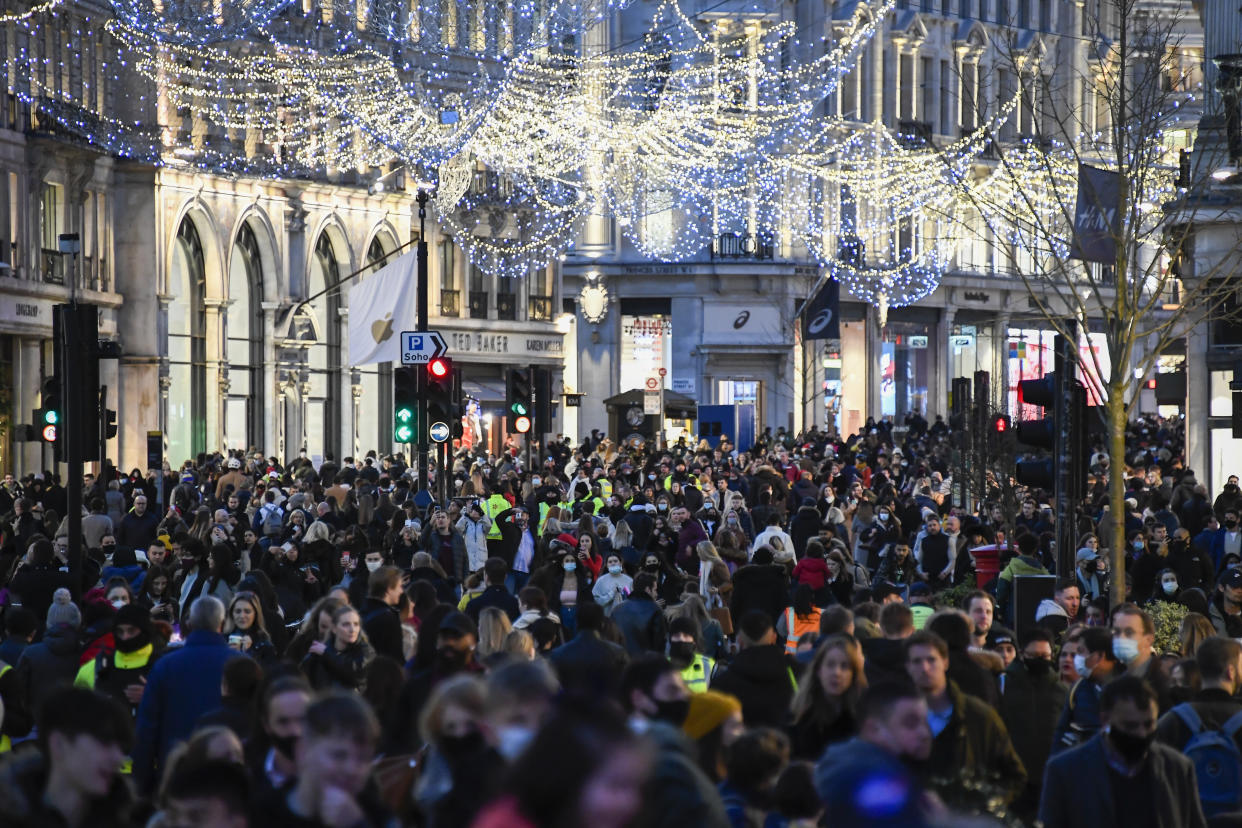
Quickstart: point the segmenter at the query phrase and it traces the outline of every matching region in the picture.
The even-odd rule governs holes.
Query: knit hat
[[[72,601],[70,590],[62,587],[57,589],[53,596],[53,602],[47,612],[46,623],[48,628],[61,624],[67,624],[75,628],[81,625],[81,613],[79,609]]]
[[[734,696],[716,691],[709,690],[691,695],[689,710],[687,717],[682,726],[683,731],[693,740],[698,740],[717,728],[735,713],[741,713],[742,706],[739,700]]]
[[[576,549],[578,546],[578,540],[573,536],[567,533],[561,533],[555,537],[555,541],[566,544],[571,548]]]
[[[124,624],[136,627],[144,631],[150,632],[151,619],[149,609],[139,604],[132,603],[122,606],[113,617],[113,628]]]

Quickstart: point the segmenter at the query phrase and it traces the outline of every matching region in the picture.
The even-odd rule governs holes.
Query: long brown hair
[[[806,675],[791,703],[791,710],[795,723],[802,724],[813,722],[824,724],[832,723],[845,710],[854,711],[866,683],[863,654],[857,639],[846,633],[838,633],[824,639],[817,648]],[[852,667],[853,679],[850,686],[841,697],[828,696],[818,678],[818,673],[829,652],[837,649],[845,654]]]

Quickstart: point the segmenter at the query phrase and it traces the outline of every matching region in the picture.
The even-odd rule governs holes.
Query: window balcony
[[[441,289],[440,294],[440,315],[444,317],[459,317],[461,309],[460,296],[460,291],[455,290]]]
[[[488,315],[488,292],[471,290],[469,293],[469,318],[478,319],[486,319]]]
[[[530,321],[552,321],[553,298],[551,296],[539,295],[530,295],[528,298],[528,317]]]

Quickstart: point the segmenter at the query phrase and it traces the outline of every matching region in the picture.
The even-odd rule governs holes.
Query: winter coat
[[[511,622],[519,618],[520,608],[517,600],[504,585],[489,585],[475,598],[467,604],[464,611],[477,623],[481,611],[489,607],[499,608],[507,615]]]
[[[759,609],[768,614],[774,623],[788,604],[789,585],[784,567],[774,564],[752,564],[740,568],[734,573],[730,607],[732,617],[738,622],[748,610]]]
[[[318,691],[333,689],[355,690],[361,693],[365,690],[365,680],[366,668],[375,657],[375,651],[367,641],[360,637],[357,641],[342,650],[337,649],[333,638],[330,636],[323,654],[308,653],[303,660],[301,667],[312,687]]]
[[[663,613],[655,602],[648,595],[635,593],[613,610],[611,618],[625,638],[625,647],[630,656],[635,657],[648,652],[663,653],[667,637],[667,626]]]
[[[448,556],[443,560],[440,555],[441,541],[442,535],[433,529],[429,528],[423,532],[421,539],[422,550],[428,552],[434,560],[440,563],[448,577],[458,583],[463,582],[470,571],[469,566],[469,557],[466,550],[465,541],[461,533],[450,529],[451,543],[451,550]],[[446,559],[451,555],[451,560]]]
[[[662,723],[653,723],[646,728],[646,735],[656,746],[655,759],[642,793],[643,809],[633,824],[649,828],[727,828],[731,825],[718,792],[699,765],[694,744],[678,729]]]
[[[25,648],[16,666],[25,697],[35,707],[35,700],[58,684],[71,684],[76,676],[79,666],[81,643],[79,632],[69,625],[59,624],[48,629],[41,641]]]
[[[997,709],[1006,727],[1011,741],[1027,772],[1027,784],[1020,799],[1023,811],[1032,811],[1037,807],[1040,785],[1051,748],[1050,734],[1054,732],[1067,695],[1067,690],[1060,680],[1054,663],[1045,675],[1037,677],[1030,672],[1020,658],[1014,661],[1001,677],[1000,685],[1002,689]]]
[[[126,513],[118,525],[116,538],[118,545],[137,550],[145,550],[155,541],[160,521],[160,516],[149,510],[140,515],[133,511]]]
[[[400,662],[405,661],[402,643],[402,633],[400,616],[396,609],[379,598],[367,597],[362,607],[362,626],[367,638],[376,654],[389,656]]]
[[[819,590],[823,588],[830,577],[830,572],[826,561],[821,558],[804,558],[798,562],[793,571],[793,580],[800,584],[806,584],[814,590]]]
[[[1049,574],[1040,561],[1036,558],[1019,555],[1014,557],[998,576],[996,591],[997,602],[1003,619],[1010,619],[1010,601],[1012,594],[1014,577],[1026,575],[1045,575]]]
[[[805,554],[807,543],[810,539],[816,537],[822,523],[820,512],[813,506],[801,506],[797,511],[791,522],[789,533],[793,543],[793,549],[798,559],[802,559]]]
[[[41,630],[45,623],[47,612],[52,603],[55,590],[62,587],[72,590],[72,579],[68,573],[60,571],[58,562],[54,561],[45,565],[23,564],[17,569],[8,586],[9,592],[20,596],[22,605],[29,609],[35,615]]]
[[[946,804],[958,798],[955,794],[967,789],[971,781],[982,782],[994,787],[1005,803],[1010,803],[1023,791],[1027,780],[1027,773],[997,712],[980,699],[962,692],[953,681],[949,681],[948,691],[954,707],[949,723],[933,740],[932,751],[926,767],[933,782],[947,772],[951,777],[940,780],[938,787],[945,794]]]
[[[470,572],[476,572],[482,568],[488,557],[487,536],[493,522],[484,514],[476,521],[471,520],[467,515],[463,514],[456,523],[455,529],[463,538],[468,558],[468,564]]]
[[[58,811],[47,805],[44,800],[44,792],[47,786],[49,770],[47,760],[39,751],[11,755],[11,759],[0,765],[0,811],[3,815],[3,824],[8,828],[68,828],[69,824]],[[80,824],[92,828],[129,828],[135,803],[127,777],[117,772],[114,776],[108,791],[103,797],[90,799]]]
[[[778,644],[747,647],[740,651],[731,664],[713,679],[711,689],[736,696],[742,703],[744,719],[750,727],[768,726],[780,729],[786,727],[789,707],[795,691],[794,661],[787,658],[783,646]]]
[[[906,586],[917,581],[917,565],[913,555],[908,553],[904,559],[899,560],[895,552],[891,552],[880,560],[880,563],[872,580],[873,587],[885,583],[901,586]]]
[[[569,695],[578,694],[583,698],[608,698],[614,696],[620,686],[622,673],[629,661],[629,656],[624,647],[603,639],[593,630],[580,630],[574,638],[548,653],[548,660],[555,669],[565,692]]]
[[[1097,734],[1094,738],[1049,760],[1046,767],[1038,817],[1046,828],[1095,828],[1117,824],[1114,808],[1114,798],[1106,769],[1110,766],[1102,734]],[[1153,824],[1166,828],[1206,828],[1207,823],[1200,804],[1194,766],[1180,751],[1157,742],[1153,744],[1146,760],[1152,789]]]
[[[135,781],[143,791],[151,790],[157,778],[157,770],[173,746],[190,735],[196,722],[203,714],[219,707],[221,699],[221,681],[225,663],[234,658],[245,657],[229,647],[225,635],[207,630],[196,630],[187,635],[184,646],[167,652],[158,660],[149,675],[138,714],[133,754],[133,772]]]
[[[603,607],[606,615],[611,615],[614,609],[622,603],[632,590],[633,580],[626,574],[614,575],[606,572],[595,583],[591,590],[596,602]]]

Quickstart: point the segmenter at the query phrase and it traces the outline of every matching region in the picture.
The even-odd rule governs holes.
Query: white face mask
[[[113,607],[118,610],[125,606],[126,602],[121,599],[116,599],[110,602]]]
[[[1118,660],[1127,665],[1136,660],[1139,654],[1138,642],[1133,639],[1123,638],[1118,637],[1113,639],[1113,651]]]
[[[1089,677],[1091,670],[1087,665],[1087,660],[1085,655],[1077,654],[1073,658],[1074,668],[1076,673],[1079,677],[1084,679]]]
[[[383,561],[375,561],[367,560],[365,564],[368,571],[373,572],[379,569],[383,565]]]
[[[1162,588],[1165,593],[1171,595],[1177,591],[1178,585],[1176,581],[1164,581],[1162,584]]]
[[[534,738],[536,732],[532,729],[518,724],[499,727],[496,732],[497,740],[497,750],[503,758],[511,762],[521,755]]]

